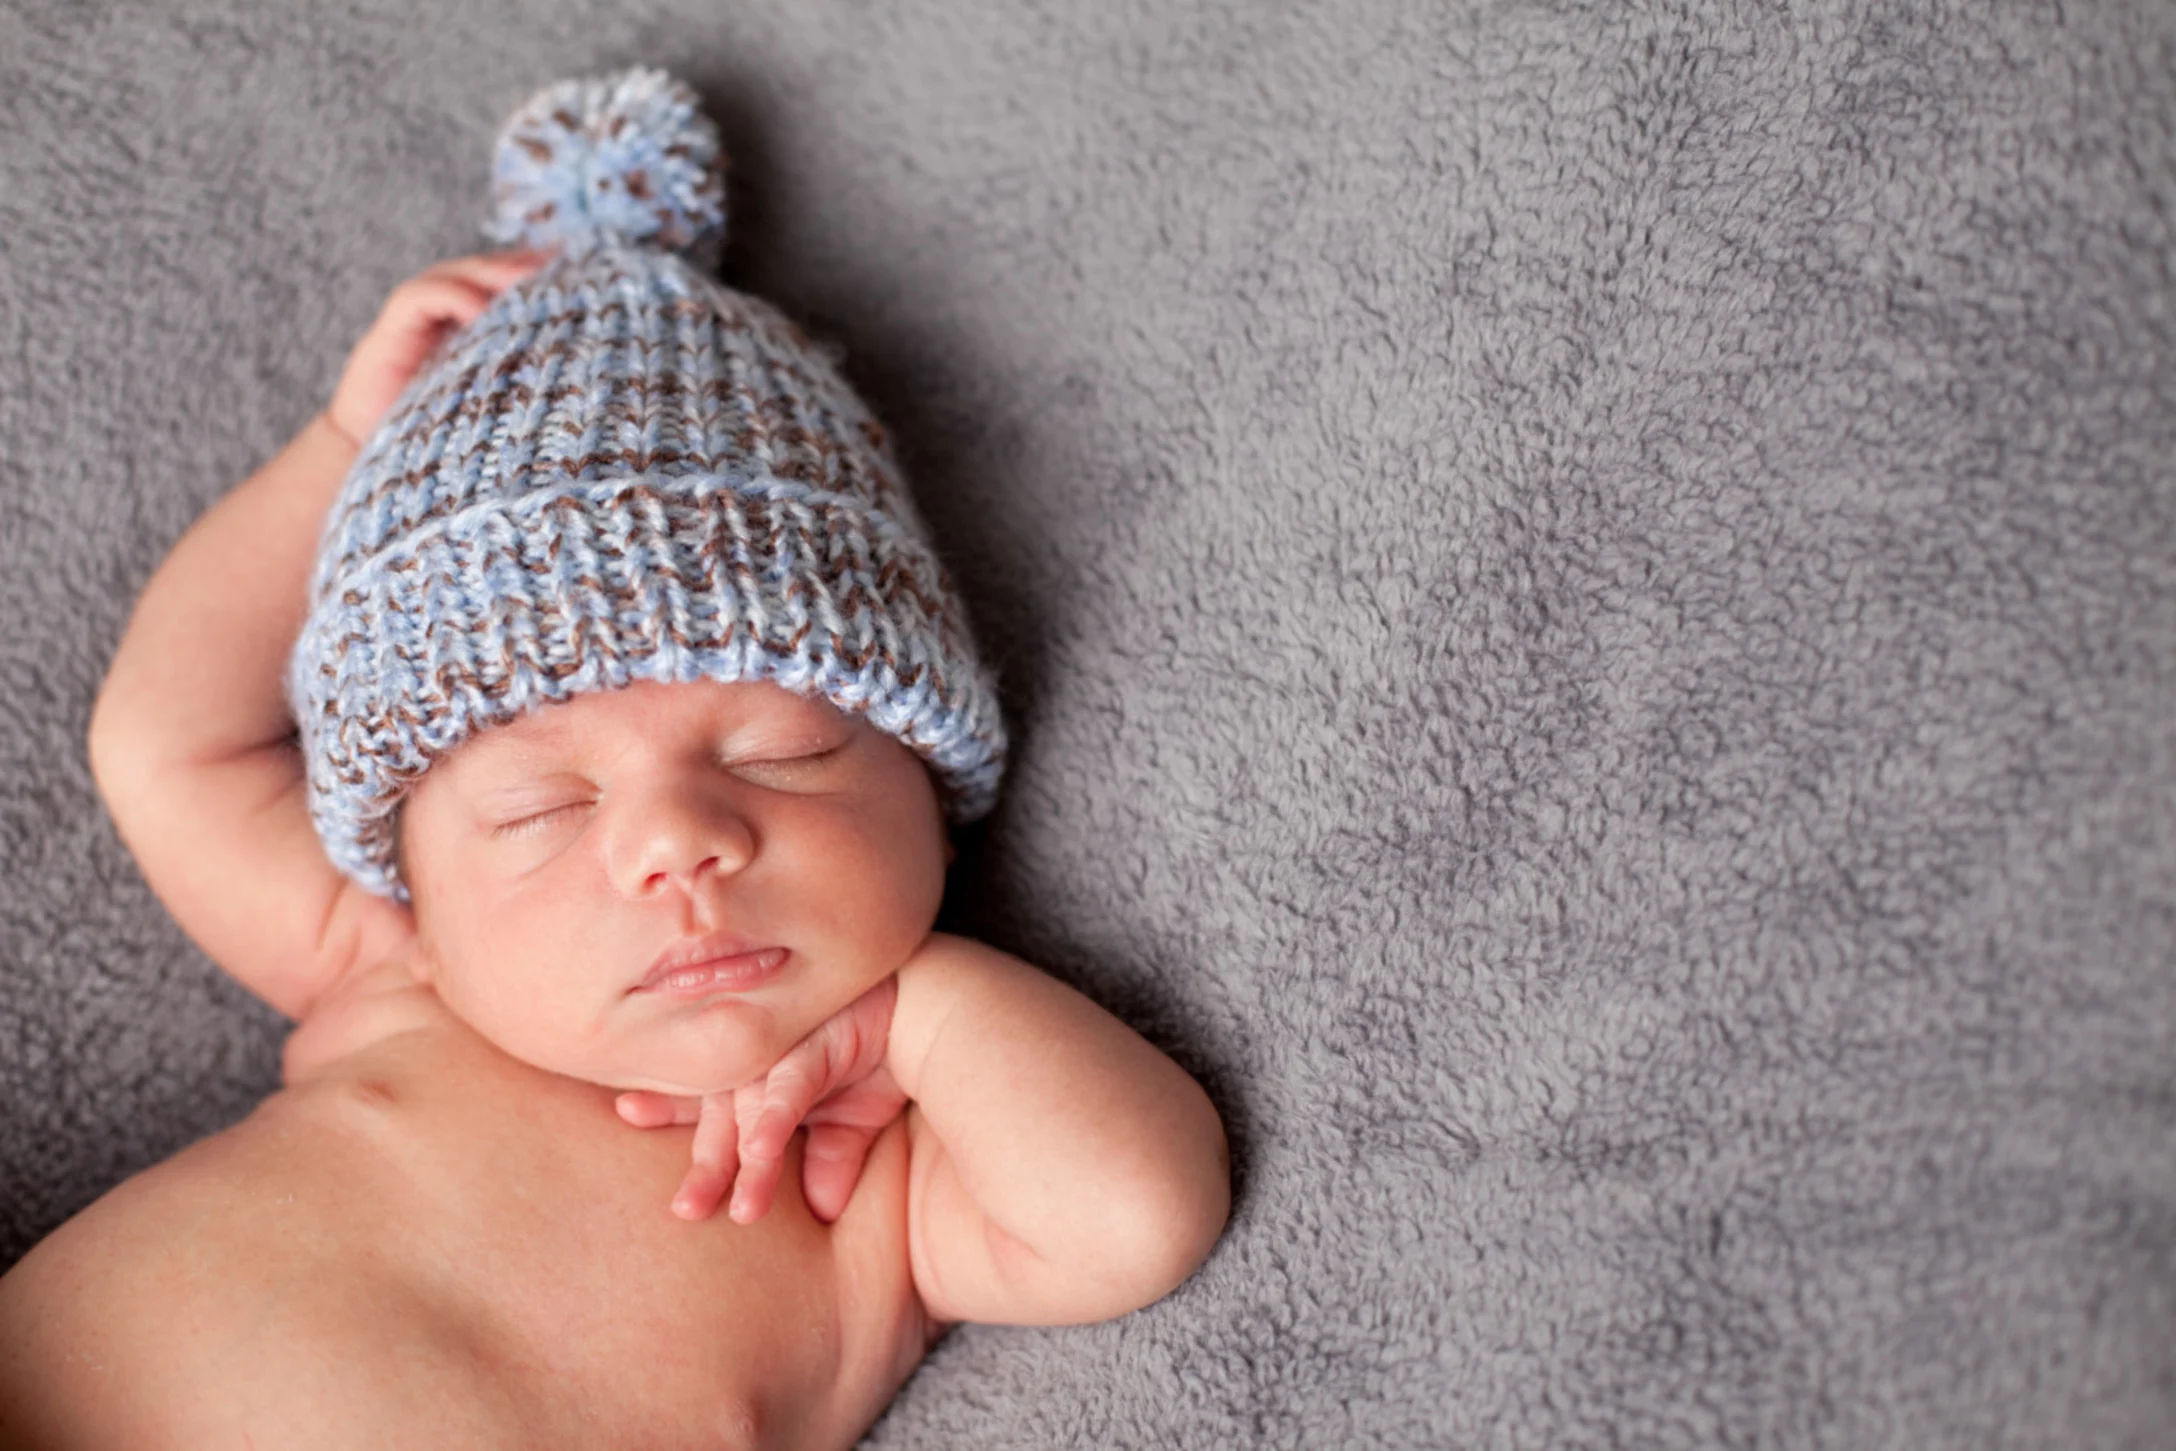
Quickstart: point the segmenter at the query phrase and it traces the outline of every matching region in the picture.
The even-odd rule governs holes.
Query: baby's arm
[[[889,1069],[910,1101],[909,1239],[913,1274],[926,1309],[937,1319],[1052,1324],[1111,1318],[1162,1297],[1194,1271],[1221,1234],[1229,1212],[1229,1170],[1222,1124],[1202,1089],[1179,1066],[1078,992],[1006,953],[968,939],[937,933],[900,971],[887,1055]]]
[[[909,1250],[918,1291],[933,1317],[1016,1323],[1070,1323],[1117,1316],[1161,1297],[1194,1271],[1222,1231],[1229,1209],[1229,1170],[1222,1124],[1203,1091],[1181,1068],[1088,999],[1016,958],[970,939],[933,932],[903,967],[813,1031],[760,1081],[701,1100],[639,1091],[619,1095],[621,1116],[641,1127],[695,1124],[693,1163],[674,1201],[675,1213],[701,1220],[731,1191],[733,1218],[748,1223],[766,1213],[795,1127],[807,1128],[802,1190],[811,1212],[827,1223],[843,1212],[874,1137],[905,1107],[910,1138]]]
[[[475,317],[497,290],[540,265],[536,255],[504,253],[441,263],[397,287],[373,327],[355,347],[330,405],[262,468],[222,499],[186,532],[143,590],[94,707],[87,745],[93,774],[118,830],[161,902],[206,954],[277,1009],[296,1019],[346,970],[388,958],[414,934],[408,910],[349,883],[324,856],[305,807],[303,772],[282,687],[285,663],[305,613],[307,577],[326,512],[366,436],[445,332]]]
[[[143,590],[94,707],[88,741],[92,771],[119,833],[164,906],[206,954],[281,1012],[299,1019],[325,985],[360,954],[397,940],[407,913],[346,883],[323,855],[304,806],[302,769],[281,687],[282,670],[306,606],[306,579],[322,520],[357,448],[320,414],[261,469],[219,501],[186,532]]]

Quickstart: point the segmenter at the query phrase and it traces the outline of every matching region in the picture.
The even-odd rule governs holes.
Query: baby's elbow
[[[103,694],[95,702],[84,740],[85,760],[98,796],[112,813],[141,791],[148,772],[146,766],[148,752],[132,720],[111,702],[111,696]]]
[[[83,741],[85,757],[95,785],[103,795],[110,791],[112,779],[121,756],[116,713],[107,694],[102,692],[94,701],[90,719]]]
[[[1211,1113],[1211,1132],[1202,1136],[1186,1156],[1131,1185],[1107,1221],[1112,1241],[1112,1268],[1122,1267],[1124,1309],[1135,1309],[1165,1297],[1190,1277],[1206,1260],[1227,1227],[1231,1205],[1228,1152],[1222,1128]]]
[[[1187,1278],[1206,1260],[1227,1227],[1231,1209],[1231,1183],[1228,1147],[1222,1124],[1211,1109],[1203,1154],[1190,1179],[1187,1193],[1174,1218],[1173,1262],[1176,1267],[1173,1288]]]

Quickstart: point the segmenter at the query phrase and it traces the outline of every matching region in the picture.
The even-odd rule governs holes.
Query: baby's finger
[[[684,1220],[698,1222],[710,1217],[724,1199],[730,1184],[730,1177],[713,1166],[692,1163],[675,1194],[672,1204],[673,1213]]]
[[[728,1215],[734,1222],[745,1225],[754,1223],[761,1219],[771,1206],[782,1171],[782,1159],[750,1161],[743,1159],[732,1185],[731,1198]]]
[[[878,1131],[851,1124],[828,1123],[809,1125],[804,1151],[803,1170],[803,1195],[813,1215],[822,1223],[833,1223],[843,1211],[859,1178]]]
[[[761,1218],[770,1205],[782,1166],[782,1147],[779,1152],[766,1152],[764,1147],[772,1135],[757,1133],[768,1107],[767,1084],[761,1082],[742,1088],[736,1096],[738,1127],[739,1167],[727,1213],[736,1223],[749,1224]]]
[[[672,1204],[675,1215],[691,1221],[703,1220],[715,1212],[728,1187],[734,1183],[739,1166],[736,1145],[736,1124],[729,1094],[705,1095],[691,1150],[691,1166]]]
[[[803,1049],[797,1049],[775,1067],[765,1081],[744,1088],[735,1096],[739,1129],[739,1168],[728,1213],[737,1223],[755,1223],[769,1210],[782,1169],[783,1155],[794,1131],[813,1102],[815,1089]]]
[[[436,331],[449,325],[464,326],[483,312],[497,289],[477,279],[458,275],[434,275],[426,273],[400,283],[389,297],[377,328],[401,334]]]
[[[520,248],[450,259],[438,263],[418,274],[419,278],[440,277],[460,280],[490,291],[496,291],[538,270],[559,255],[556,248]]]
[[[651,1128],[691,1124],[699,1121],[702,1103],[700,1098],[664,1094],[652,1091],[639,1090],[620,1093],[615,1100],[616,1111],[623,1121],[640,1128]]]
[[[781,1158],[794,1131],[816,1103],[824,1087],[821,1052],[805,1046],[796,1049],[778,1063],[748,1097],[750,1105],[735,1104],[741,1115],[740,1154],[745,1159],[773,1160]]]

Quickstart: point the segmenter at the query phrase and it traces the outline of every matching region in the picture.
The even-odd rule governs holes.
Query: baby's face
[[[611,1086],[691,1093],[725,1090],[758,1077],[803,1035],[903,964],[932,929],[951,853],[934,784],[916,754],[866,721],[768,682],[640,683],[545,707],[467,740],[416,783],[402,812],[402,865],[418,925],[417,971],[455,1012],[510,1054],[547,1070]],[[734,962],[710,960],[745,948],[774,950]],[[673,953],[704,959],[675,969]]]

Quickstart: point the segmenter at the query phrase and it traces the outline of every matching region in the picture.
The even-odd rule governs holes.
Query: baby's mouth
[[[630,993],[650,993],[667,996],[688,996],[749,990],[774,977],[782,968],[791,951],[781,946],[759,947],[722,933],[678,944],[664,953]]]

